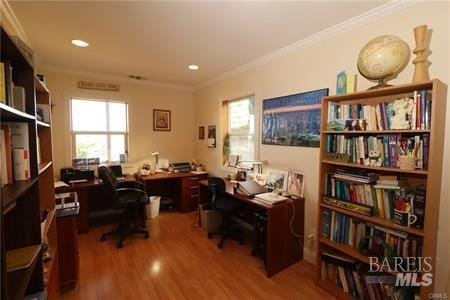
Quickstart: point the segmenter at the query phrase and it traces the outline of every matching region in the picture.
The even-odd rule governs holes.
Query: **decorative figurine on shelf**
[[[390,128],[395,130],[400,129],[410,129],[411,127],[410,123],[408,119],[408,115],[411,115],[414,106],[413,103],[412,99],[408,98],[404,98],[400,99],[396,99],[393,104],[393,114],[390,119]]]
[[[361,50],[358,57],[357,66],[360,73],[369,80],[378,81],[379,84],[369,89],[374,89],[389,86],[385,82],[385,80],[390,79],[402,71],[407,64],[410,57],[410,50],[408,44],[396,36],[388,35],[380,36],[368,42]]]
[[[381,156],[381,152],[378,150],[371,150],[373,151],[369,151],[369,157],[366,159],[364,164],[367,166],[378,166],[376,167],[382,166],[382,163],[383,159]]]
[[[413,51],[417,56],[413,61],[415,68],[412,82],[414,83],[427,81],[430,80],[428,69],[429,63],[427,60],[428,50],[426,46],[427,25],[422,25],[414,28],[414,35],[416,44],[416,48]]]

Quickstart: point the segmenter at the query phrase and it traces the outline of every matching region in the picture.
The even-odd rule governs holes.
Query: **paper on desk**
[[[200,175],[201,174],[205,174],[208,172],[202,171],[191,171],[192,174]]]
[[[57,181],[55,182],[54,183],[54,188],[65,187],[69,187],[69,185],[62,181]]]

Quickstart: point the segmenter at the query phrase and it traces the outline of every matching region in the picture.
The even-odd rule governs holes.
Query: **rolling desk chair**
[[[208,184],[209,188],[212,193],[211,203],[214,210],[221,211],[223,214],[223,222],[221,227],[221,231],[216,233],[212,233],[208,232],[208,238],[212,239],[213,235],[222,235],[222,238],[218,244],[218,248],[222,250],[225,240],[231,237],[239,241],[240,244],[243,244],[243,238],[241,232],[238,230],[232,230],[231,225],[232,217],[231,213],[243,205],[240,201],[227,196],[226,197],[225,190],[225,183],[222,178],[214,177],[208,177]]]
[[[149,203],[149,199],[143,188],[142,183],[135,181],[121,182],[117,182],[116,177],[110,167],[100,166],[98,169],[98,173],[104,184],[111,194],[113,201],[113,205],[114,209],[124,210],[123,220],[115,230],[103,234],[100,240],[105,241],[108,236],[115,235],[119,236],[117,243],[117,248],[122,248],[125,238],[131,234],[136,233],[144,234],[145,239],[149,237],[149,233],[147,230],[138,228],[131,225],[134,215],[134,213],[140,209],[143,209],[145,205]],[[126,186],[134,185],[133,189]],[[145,227],[145,222],[143,226],[141,223],[141,227]]]

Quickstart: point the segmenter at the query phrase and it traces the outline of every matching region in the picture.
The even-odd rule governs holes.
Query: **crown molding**
[[[39,65],[39,71],[44,72],[50,72],[69,75],[73,75],[93,78],[103,80],[108,80],[116,82],[132,84],[146,86],[163,88],[172,90],[185,91],[193,92],[193,87],[184,85],[180,85],[164,82],[148,80],[137,80],[126,77],[119,76],[115,75],[110,75],[103,73],[92,72],[88,71],[65,68],[47,65]]]
[[[16,35],[24,41],[31,47],[31,44],[29,39],[14,12],[8,1],[2,1],[4,0],[0,1],[0,10],[4,16],[7,21],[11,26],[14,31],[15,36]]]
[[[411,7],[426,0],[394,0],[344,21],[298,41],[283,48],[274,51],[236,68],[221,74],[194,87],[194,90],[198,90],[224,80],[230,77],[244,72],[254,68],[268,63],[276,59],[290,54],[300,49],[305,48],[320,42],[338,34],[363,25]]]

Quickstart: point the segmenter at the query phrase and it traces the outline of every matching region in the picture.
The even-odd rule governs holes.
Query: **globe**
[[[366,44],[361,50],[358,57],[357,66],[360,73],[366,78],[370,80],[378,80],[380,84],[376,87],[386,86],[384,79],[391,76],[396,75],[405,67],[409,60],[410,54],[410,50],[408,44],[396,36],[388,35],[384,35],[373,39]]]

